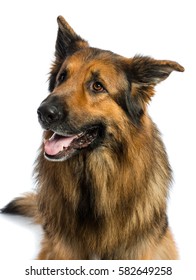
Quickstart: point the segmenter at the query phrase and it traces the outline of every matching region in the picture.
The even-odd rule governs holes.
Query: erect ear
[[[167,60],[156,60],[149,57],[136,56],[133,58],[128,60],[128,69],[126,70],[126,74],[130,83],[131,87],[131,93],[129,92],[126,93],[126,104],[128,112],[131,117],[133,123],[136,125],[140,124],[141,118],[145,111],[146,105],[154,94],[154,86],[168,77],[173,70],[183,72],[184,68],[176,62]]]
[[[87,42],[84,40],[78,35],[75,32],[61,15],[57,18],[58,26],[59,26],[58,31],[56,43],[56,49],[55,54],[56,58],[60,60],[65,59],[67,55],[71,54],[78,50],[89,46]]]
[[[57,18],[58,26],[59,26],[57,36],[55,48],[55,60],[51,68],[49,79],[49,90],[51,93],[54,89],[56,81],[56,77],[60,69],[63,62],[66,58],[68,56],[72,54],[78,50],[84,48],[89,47],[88,43],[84,40],[78,35],[75,32],[61,15]]]

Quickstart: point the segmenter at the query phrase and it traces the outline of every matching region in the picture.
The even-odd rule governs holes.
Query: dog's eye
[[[100,82],[94,82],[92,85],[92,90],[95,92],[102,93],[100,92],[105,92],[105,88],[103,86]]]
[[[65,81],[67,74],[66,76],[66,72],[63,72],[59,75],[58,79],[58,83],[61,83]]]

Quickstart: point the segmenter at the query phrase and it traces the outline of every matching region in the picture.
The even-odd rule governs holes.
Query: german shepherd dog
[[[147,106],[153,95],[155,85],[167,78],[173,70],[183,72],[184,68],[176,62],[165,60],[158,60],[145,56],[136,56],[132,58],[126,58],[108,51],[90,47],[86,41],[76,34],[63,17],[59,16],[57,20],[59,25],[56,44],[55,59],[50,72],[49,83],[49,96],[43,101],[38,109],[38,118],[43,130],[43,140],[35,167],[35,175],[37,184],[36,193],[30,193],[15,199],[2,209],[3,213],[19,214],[31,217],[44,228],[44,237],[37,259],[112,259],[152,260],[157,259],[177,259],[178,255],[172,235],[168,225],[167,213],[167,200],[171,179],[171,170],[165,149],[156,126],[148,115]]]

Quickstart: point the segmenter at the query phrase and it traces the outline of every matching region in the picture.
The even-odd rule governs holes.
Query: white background
[[[41,139],[41,129],[37,120],[36,110],[40,102],[47,96],[47,75],[53,56],[57,30],[56,16],[62,14],[78,34],[79,34],[93,46],[111,50],[124,56],[131,57],[137,54],[151,55],[155,58],[175,60],[185,67],[185,73],[172,73],[168,79],[156,87],[157,92],[149,108],[150,113],[162,133],[174,174],[174,181],[170,196],[168,211],[169,221],[179,249],[181,260],[190,260],[195,258],[196,242],[195,216],[196,212],[195,192],[196,184],[196,138],[195,131],[196,127],[195,106],[196,95],[195,88],[196,43],[195,32],[195,1],[166,0],[108,1],[104,0],[38,1],[7,0],[0,3],[0,131],[0,160],[1,164],[0,189],[0,209],[14,197],[31,190],[34,186],[31,176],[36,155]],[[30,260],[36,257],[41,237],[41,230],[39,226],[35,226],[27,219],[5,215],[0,215],[0,260]]]

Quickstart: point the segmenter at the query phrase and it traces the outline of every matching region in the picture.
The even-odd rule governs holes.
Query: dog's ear
[[[134,58],[130,60],[130,67],[129,69],[132,81],[138,84],[146,85],[155,85],[160,82],[164,80],[169,76],[172,71],[179,71],[183,73],[184,69],[181,65],[176,62],[167,60],[156,60],[152,58],[148,57],[136,56]]]
[[[87,42],[84,40],[78,35],[75,32],[61,15],[57,18],[58,26],[59,26],[58,31],[56,43],[56,46],[55,55],[58,60],[63,60],[65,59],[67,55],[71,54],[78,50],[89,46]]]
[[[145,111],[146,105],[151,99],[154,94],[154,86],[168,77],[172,71],[176,71],[183,72],[184,68],[176,62],[167,60],[156,60],[149,57],[136,56],[133,58],[128,60],[128,66],[126,70],[126,74],[131,86],[131,95],[129,91],[126,94],[126,105],[129,113],[133,122],[137,125],[140,123],[141,117]]]
[[[84,40],[78,35],[75,32],[61,15],[57,18],[58,26],[58,30],[55,49],[55,60],[53,64],[50,72],[49,81],[49,91],[51,92],[54,90],[56,82],[56,77],[60,69],[63,62],[66,58],[67,56],[72,54],[78,50],[84,48],[89,47],[88,43]]]

